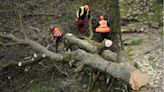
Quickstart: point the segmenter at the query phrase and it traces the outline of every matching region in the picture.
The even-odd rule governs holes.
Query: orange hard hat
[[[85,10],[89,10],[89,6],[88,5],[84,5]]]
[[[103,20],[104,18],[104,16],[100,16],[100,20]]]

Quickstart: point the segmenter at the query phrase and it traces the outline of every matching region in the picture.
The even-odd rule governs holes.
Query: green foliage
[[[153,62],[155,59],[155,57],[151,56],[147,59],[151,62]]]
[[[54,77],[53,79],[54,74],[54,72],[51,77],[51,79],[52,80],[48,81],[48,85],[43,85],[42,83],[34,84],[32,85],[30,91],[28,92],[54,92],[54,85],[55,87],[54,81]]]
[[[148,14],[145,12],[137,17],[139,17],[139,19],[148,20]]]
[[[153,4],[151,8],[148,12],[144,12],[144,13],[137,16],[139,20],[146,20],[150,22],[154,22],[159,23],[159,26],[163,26],[163,21],[162,17],[163,17],[162,11],[163,7],[163,3],[162,5],[163,0],[159,0],[156,2],[151,3]],[[123,2],[121,2],[120,5],[120,12],[121,16],[127,16],[125,15],[129,12],[127,11],[132,7],[128,7],[128,6],[125,1]],[[149,12],[155,13],[152,15],[148,15]],[[130,0],[133,2],[137,2],[134,0],[134,1]]]
[[[129,43],[129,45],[139,45],[143,44],[144,40],[142,39],[136,39],[138,40],[134,40]]]
[[[125,2],[121,2],[123,3],[120,3],[120,12],[121,16],[126,16],[126,15],[128,12],[128,7],[127,7]]]
[[[141,19],[154,22],[159,23],[159,26],[162,26],[163,25],[162,18],[162,12],[161,8],[162,10],[162,5],[155,3],[153,3],[152,11],[153,9],[152,13],[153,11],[154,14],[150,16],[149,16],[147,12],[145,12],[137,17],[139,17],[139,19]]]
[[[42,86],[44,85],[38,84],[36,84],[32,86],[31,91],[32,92],[54,92],[52,90],[48,89],[49,88]]]
[[[164,32],[162,31],[160,31],[159,33],[162,37],[164,34]]]
[[[162,11],[162,6],[164,6],[158,3],[153,3],[153,5],[152,9],[154,13],[154,15],[152,16],[146,16],[148,17],[148,21],[151,21],[159,23],[159,26],[163,26],[163,21],[162,16],[163,18]]]
[[[157,0],[157,4],[158,3],[163,5],[163,0]]]
[[[131,48],[127,48],[125,51],[127,56],[128,56],[129,60],[133,55],[134,57],[133,49]]]
[[[149,56],[148,61],[149,59],[150,66],[151,64],[154,69],[156,66],[155,67],[155,63],[157,60],[158,59],[154,56]]]
[[[102,89],[100,89],[101,85],[101,83],[97,82],[96,82],[93,89],[93,92],[102,92]]]

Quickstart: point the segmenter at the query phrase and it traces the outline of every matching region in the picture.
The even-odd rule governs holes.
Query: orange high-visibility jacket
[[[52,30],[52,34],[54,34],[54,36],[61,36],[62,34],[57,28],[54,28],[53,32]]]
[[[110,27],[108,27],[107,22],[106,20],[103,20],[99,21],[99,23],[100,25],[96,28],[96,32],[102,33],[106,33],[110,32]]]

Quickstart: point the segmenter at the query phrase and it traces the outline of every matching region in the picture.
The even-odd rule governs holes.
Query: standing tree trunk
[[[121,38],[121,29],[120,18],[119,3],[118,5],[119,1],[120,0],[107,0],[107,2],[111,3],[108,5],[111,5],[110,12],[109,10],[110,18],[111,30],[111,34],[108,35],[108,37],[110,37],[113,42],[113,46],[112,47],[113,51],[117,51],[123,48]]]

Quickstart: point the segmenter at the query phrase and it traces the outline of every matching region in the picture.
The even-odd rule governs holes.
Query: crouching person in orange
[[[106,38],[107,38],[107,36],[110,31],[110,26],[108,22],[106,22],[108,21],[104,19],[104,16],[100,16],[100,19],[98,27],[96,28],[95,39],[96,41],[101,42]]]
[[[56,53],[58,50],[59,42],[63,41],[62,40],[62,37],[63,35],[61,31],[58,31],[60,30],[55,27],[53,26],[55,25],[51,25],[50,27],[50,31],[53,36],[52,40],[51,38],[51,43],[52,43],[54,47],[55,45]]]

